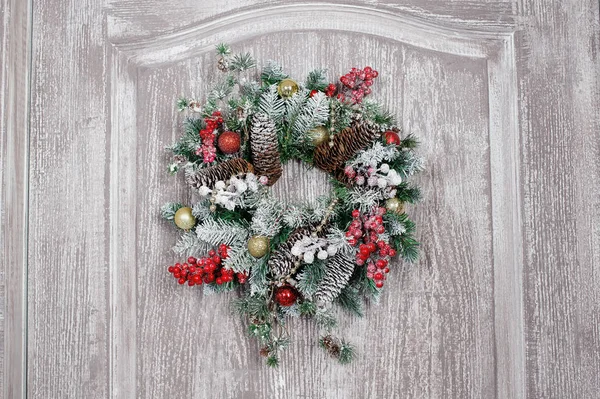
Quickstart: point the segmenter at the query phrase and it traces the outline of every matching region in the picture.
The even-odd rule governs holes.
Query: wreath
[[[180,203],[168,203],[161,208],[162,216],[183,231],[173,251],[186,259],[167,268],[178,283],[194,287],[203,286],[205,292],[218,293],[240,288],[233,307],[248,319],[250,335],[260,340],[261,352],[270,366],[278,366],[281,350],[290,344],[287,317],[313,317],[320,329],[320,346],[342,363],[348,363],[354,356],[353,345],[333,334],[335,325],[334,304],[362,317],[365,301],[377,300],[397,254],[407,261],[414,261],[418,254],[418,244],[413,235],[416,227],[405,212],[405,204],[419,201],[420,190],[407,180],[423,168],[423,160],[414,152],[417,142],[412,135],[402,136],[392,114],[368,97],[379,72],[370,67],[353,68],[336,83],[330,83],[323,68],[310,72],[303,84],[291,79],[277,63],[269,61],[259,74],[253,73],[257,63],[249,53],[232,54],[229,45],[217,45],[218,68],[224,74],[209,92],[204,102],[182,98],[177,101],[178,110],[186,112],[183,136],[169,148],[174,155],[169,172],[182,171],[197,200],[191,207]],[[269,189],[282,176],[283,166],[291,160],[301,160],[309,167],[315,167],[331,174],[331,192],[311,205],[284,203],[273,196]]]

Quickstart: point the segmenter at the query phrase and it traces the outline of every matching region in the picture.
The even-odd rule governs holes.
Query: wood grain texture
[[[6,398],[25,398],[26,376],[26,321],[27,235],[29,144],[29,88],[31,53],[31,2],[5,0],[0,3],[0,52],[1,56],[0,101],[0,125],[2,134],[0,140],[0,291],[0,396]]]
[[[600,389],[600,280],[600,85],[598,81],[600,35],[598,2],[590,0],[445,1],[437,0],[363,0],[315,2],[231,0],[95,1],[34,0],[30,162],[25,144],[27,76],[27,11],[23,2],[3,0],[2,45],[3,68],[1,93],[2,131],[1,152],[3,269],[17,272],[0,274],[0,290],[10,302],[24,293],[24,266],[28,260],[27,394],[34,398],[58,397],[333,398],[426,397],[568,398],[595,397]],[[333,363],[314,345],[315,325],[302,319],[293,321],[294,341],[278,370],[267,369],[257,355],[258,345],[245,335],[245,325],[228,311],[233,295],[211,296],[174,285],[164,269],[177,258],[169,251],[177,233],[158,218],[158,207],[169,200],[192,201],[183,180],[166,175],[167,146],[180,134],[181,116],[174,111],[173,100],[182,93],[201,97],[216,74],[212,47],[221,40],[254,53],[260,60],[279,59],[294,76],[302,76],[313,67],[328,66],[332,77],[355,65],[371,64],[381,71],[374,93],[400,116],[405,131],[420,135],[428,169],[418,180],[424,189],[425,201],[409,210],[418,223],[423,256],[415,266],[398,263],[380,304],[370,304],[363,320],[340,314],[340,333],[358,346],[359,360],[346,368]],[[19,397],[25,374],[13,365],[23,364],[23,301],[12,302],[15,310],[3,313],[4,337],[16,339],[16,347],[4,340],[4,397]],[[285,201],[311,201],[328,190],[326,175],[291,162],[273,190]],[[29,225],[24,200],[29,182]]]
[[[523,213],[525,240],[525,316],[527,351],[527,393],[529,397],[576,398],[597,397],[600,387],[600,195],[600,64],[598,59],[600,51],[599,3],[595,1],[547,1],[525,0],[519,2],[519,7],[529,23],[529,28],[518,34],[519,67],[520,119],[522,132]]]
[[[108,388],[108,243],[107,186],[108,150],[105,66],[106,59],[104,43],[102,2],[40,0],[33,3],[33,59],[34,69],[32,73],[30,195],[28,307],[28,358],[27,393],[30,398],[101,398],[107,396]]]

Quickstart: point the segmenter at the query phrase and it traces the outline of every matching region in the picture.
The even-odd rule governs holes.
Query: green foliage
[[[309,73],[306,79],[305,86],[308,90],[313,90],[324,91],[328,85],[329,82],[326,75],[327,69],[315,69]]]
[[[419,245],[418,241],[414,238],[415,226],[414,222],[410,220],[407,214],[397,214],[388,212],[384,216],[384,222],[388,227],[393,223],[398,223],[402,225],[405,231],[402,234],[390,236],[390,244],[398,253],[402,258],[410,262],[413,262],[417,260],[419,255],[418,251]]]
[[[276,61],[269,60],[266,66],[264,66],[261,75],[261,79],[264,85],[270,85],[277,84],[284,79],[288,78],[288,74],[284,73],[282,66],[275,62]]]
[[[245,243],[247,240],[249,235],[249,231],[247,227],[239,223],[234,222],[221,219],[206,219],[196,226],[196,232],[199,239],[215,246],[222,244],[231,245],[234,243]]]
[[[275,368],[279,366],[279,358],[276,356],[272,356],[274,355],[267,357],[266,364],[270,367]]]
[[[357,316],[362,317],[364,314],[364,305],[358,289],[349,285],[342,289],[339,295],[336,300],[339,305],[344,309]]]
[[[378,103],[371,99],[367,99],[363,101],[362,108],[363,116],[364,118],[373,122],[380,126],[381,128],[386,129],[396,125],[395,116],[389,111],[385,109]]]
[[[326,269],[325,262],[317,259],[311,264],[306,264],[303,266],[301,271],[298,275],[298,283],[297,287],[304,296],[311,297],[315,294],[325,274]]]
[[[162,206],[160,212],[162,217],[167,220],[172,221],[174,224],[174,218],[175,214],[180,208],[184,207],[184,205],[180,203],[176,202],[178,203],[167,203]]]
[[[344,364],[348,364],[352,362],[352,361],[355,357],[355,348],[349,343],[344,340],[341,340],[340,348],[340,352],[338,358],[339,363]]]
[[[317,309],[315,316],[315,320],[318,326],[323,329],[327,330],[331,330],[337,326],[337,321],[332,314],[330,310],[325,310]]]
[[[242,72],[255,67],[256,65],[256,60],[252,57],[250,53],[243,53],[241,54],[237,54],[233,56],[229,63],[229,71]]]
[[[220,43],[216,45],[216,50],[218,55],[223,56],[227,56],[231,54],[231,47],[227,44],[224,43]]]
[[[281,123],[281,121],[286,110],[285,103],[279,96],[277,92],[277,85],[272,84],[261,94],[259,102],[259,110],[269,116],[273,121],[276,125]]]
[[[267,298],[261,295],[248,295],[232,301],[233,309],[240,315],[248,317],[249,320],[254,320],[265,321],[269,319],[270,315]]]
[[[298,305],[298,308],[300,315],[305,316],[311,316],[315,315],[317,308],[314,302],[305,300]]]

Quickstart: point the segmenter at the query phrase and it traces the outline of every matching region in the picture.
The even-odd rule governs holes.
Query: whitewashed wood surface
[[[600,387],[600,162],[599,10],[597,0],[459,1],[428,0],[335,2],[150,0],[146,1],[2,0],[1,165],[2,267],[0,271],[0,390],[6,398],[168,398],[394,398],[399,397],[506,398],[597,398]],[[380,304],[370,304],[362,320],[340,314],[340,332],[357,345],[358,358],[351,366],[339,366],[314,345],[316,328],[310,321],[292,321],[295,340],[276,371],[264,367],[257,344],[245,334],[245,325],[228,309],[231,295],[209,296],[175,285],[164,270],[177,258],[170,251],[176,233],[159,219],[157,209],[165,202],[192,199],[182,180],[166,174],[167,146],[180,134],[181,116],[174,109],[174,99],[181,94],[201,97],[216,74],[213,44],[227,40],[237,50],[250,51],[260,60],[277,59],[299,79],[314,67],[329,67],[332,79],[353,66],[371,65],[381,72],[373,95],[395,111],[406,131],[418,135],[428,168],[419,178],[425,199],[409,211],[417,221],[423,256],[414,266],[397,262]],[[282,199],[310,201],[327,190],[325,174],[291,163],[274,189]]]

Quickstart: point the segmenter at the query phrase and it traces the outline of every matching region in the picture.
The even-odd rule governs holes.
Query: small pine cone
[[[341,349],[337,339],[336,339],[330,335],[326,335],[321,339],[321,343],[324,348],[332,357],[336,357],[339,356],[340,350]]]
[[[279,153],[277,133],[275,123],[265,114],[259,113],[254,116],[252,123],[252,127],[250,131],[250,146],[252,154],[252,160],[256,171],[256,175],[260,177],[264,175],[268,178],[268,185],[273,185],[281,176],[283,172]]]
[[[267,347],[262,347],[259,352],[261,356],[266,357],[268,357],[270,352],[269,348]]]
[[[341,291],[347,284],[354,271],[355,265],[354,260],[341,253],[339,253],[328,259],[326,265],[326,272],[314,296],[317,304],[323,304],[331,302],[338,296]]]
[[[339,133],[333,136],[333,146],[330,146],[329,142],[324,142],[315,148],[313,160],[315,165],[319,168],[330,173],[335,174],[337,169],[343,169],[345,163],[349,160],[357,153],[365,148],[376,138],[380,135],[380,131],[374,124],[364,123],[357,123],[343,130]]]
[[[234,158],[207,168],[197,170],[196,172],[186,175],[186,182],[193,188],[198,189],[203,186],[213,188],[217,181],[227,181],[233,176],[253,172],[253,165],[241,158]]]

